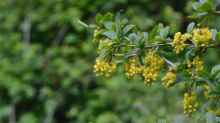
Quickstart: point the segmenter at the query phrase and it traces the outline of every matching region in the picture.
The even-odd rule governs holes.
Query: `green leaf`
[[[193,23],[192,21],[187,27],[187,32],[190,33],[191,33],[195,25],[194,21]]]
[[[123,30],[123,34],[125,35],[126,34],[136,26],[134,25],[133,25],[129,24],[131,25],[126,25],[124,29]]]
[[[148,32],[143,32],[143,39],[144,41],[148,40]]]
[[[220,82],[220,72],[218,72],[215,77],[215,80],[218,82]]]
[[[102,20],[103,17],[99,12],[96,16],[96,23],[100,24]]]
[[[129,40],[133,42],[137,42],[140,38],[136,33],[131,33],[131,35],[130,33],[128,37],[129,39]]]
[[[211,76],[215,76],[216,74],[220,72],[220,64],[215,66],[214,66],[211,71]]]
[[[150,40],[154,39],[154,38],[157,34],[158,33],[159,25],[156,26],[151,30],[149,34],[149,38]]]
[[[108,13],[104,15],[104,21],[112,21],[113,19],[113,14],[109,12]]]
[[[210,12],[214,10],[214,7],[213,0],[204,0],[201,2],[197,2],[193,3],[192,8],[193,6],[193,9],[199,12]]]
[[[117,38],[117,34],[115,32],[111,31],[105,31],[107,32],[103,32],[102,34],[110,39],[112,39],[113,40]]]
[[[159,33],[160,37],[165,38],[168,36],[170,28],[168,27],[164,27],[166,28],[161,28]]]
[[[90,26],[80,20],[78,20],[78,23],[84,27],[88,28]]]
[[[96,22],[98,25],[102,25],[104,22],[108,21],[112,21],[113,15],[110,13],[108,13],[104,15],[100,14],[97,14],[96,17]]]
[[[201,2],[200,6],[197,8],[199,11],[205,11],[209,12],[213,11],[214,7],[213,2],[213,0],[204,0],[204,2]]]
[[[113,28],[113,23],[111,22],[104,22],[104,27],[109,30],[112,30]]]

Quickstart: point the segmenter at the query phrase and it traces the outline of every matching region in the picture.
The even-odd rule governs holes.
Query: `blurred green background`
[[[199,114],[192,118],[188,118],[183,115],[182,104],[182,93],[178,88],[173,88],[167,90],[157,85],[150,87],[144,87],[143,81],[135,80],[128,80],[120,74],[112,78],[105,78],[95,77],[92,68],[96,56],[92,40],[92,31],[81,26],[78,22],[78,19],[86,23],[90,24],[94,23],[96,13],[116,12],[121,11],[123,15],[127,16],[130,22],[137,25],[141,30],[146,31],[150,29],[159,22],[172,26],[172,32],[183,30],[187,23],[186,18],[187,13],[191,11],[190,5],[192,1],[186,0],[111,0],[108,1],[104,0],[1,0],[0,5],[0,123],[100,123],[154,123],[165,120],[169,123],[202,122],[205,119]]]

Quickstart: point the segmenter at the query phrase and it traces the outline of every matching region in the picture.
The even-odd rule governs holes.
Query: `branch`
[[[150,48],[163,46],[171,46],[171,43],[164,43],[162,44],[163,43],[159,44],[146,45],[145,48]]]
[[[176,69],[177,67],[174,63],[164,57],[163,58],[167,64],[170,64],[168,65],[173,66],[171,67]]]
[[[16,113],[15,104],[13,104],[15,103],[11,104],[10,109],[9,122],[10,123],[16,123]]]
[[[23,35],[23,41],[28,44],[30,44],[31,36],[31,17],[30,19],[29,15],[27,15],[24,20],[22,24],[21,23],[21,28]]]
[[[60,104],[63,99],[59,93],[56,98],[55,96],[55,98],[50,101],[52,102],[49,102],[49,106],[48,104],[49,108],[47,107],[44,108],[48,108],[46,111],[46,115],[44,119],[43,123],[52,123],[53,122],[53,118],[58,105]]]
[[[57,34],[57,35],[54,40],[54,44],[56,44],[57,46],[57,44],[61,43],[64,38],[65,34],[66,33],[68,29],[67,25],[64,25],[59,31]]]

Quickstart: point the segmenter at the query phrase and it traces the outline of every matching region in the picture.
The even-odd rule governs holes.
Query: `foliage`
[[[133,25],[128,26],[124,31],[128,33],[132,30],[138,27],[142,30],[148,30],[153,28],[156,23],[161,22],[171,27],[157,26],[165,32],[158,38],[165,37],[168,30],[171,34],[185,27],[185,13],[192,13],[190,5],[191,1],[183,0],[179,1],[173,0],[166,1],[162,0],[141,0],[137,1],[129,0],[112,0],[107,2],[106,0],[8,0],[3,0],[0,4],[0,59],[0,122],[6,123],[9,122],[28,123],[37,123],[41,122],[48,123],[57,123],[64,122],[68,123],[75,122],[79,123],[96,122],[133,122],[137,123],[148,122],[154,122],[159,119],[177,120],[181,122],[181,101],[178,93],[178,89],[174,88],[169,92],[159,86],[155,86],[149,89],[144,88],[138,79],[135,83],[120,76],[116,76],[107,80],[103,78],[96,78],[92,71],[92,61],[96,55],[91,40],[91,33],[78,22],[93,23],[96,13],[116,12],[120,11],[127,16]],[[218,54],[212,50],[208,50],[209,54],[203,58],[212,66],[217,64]],[[213,76],[218,77],[217,66],[213,71]],[[171,100],[166,100],[166,95],[171,95],[175,103]],[[182,122],[197,121],[196,117],[195,119],[185,119]],[[220,35],[216,31],[216,38],[218,39]],[[106,32],[106,35],[115,35],[112,33]],[[102,16],[100,16],[100,21],[104,21]],[[217,27],[214,21],[212,27]],[[138,38],[134,34],[132,38]],[[173,108],[178,109],[174,113]],[[193,13],[200,13],[194,10]],[[153,33],[148,36],[153,37]],[[186,4],[190,4],[185,8]],[[155,97],[151,97],[154,93]],[[206,18],[206,15],[201,17]],[[155,33],[158,33],[156,29]]]
[[[219,115],[219,75],[219,60],[214,61],[216,66],[211,65],[212,62],[204,59],[209,55],[209,50],[219,53],[220,41],[217,35],[220,33],[218,30],[218,26],[213,25],[219,17],[219,12],[216,8],[217,2],[210,0],[205,0],[192,3],[193,11],[189,17],[189,19],[197,19],[196,23],[192,22],[187,26],[184,33],[177,32],[173,35],[172,27],[161,24],[156,25],[153,29],[148,32],[143,32],[134,25],[130,24],[126,18],[121,17],[119,13],[114,16],[112,14],[108,13],[104,15],[97,15],[96,20],[96,27],[94,32],[93,41],[97,44],[98,56],[94,67],[94,71],[98,76],[105,72],[108,76],[113,75],[117,67],[124,66],[124,74],[130,79],[138,78],[143,80],[146,86],[150,86],[154,83],[162,81],[164,86],[168,88],[177,84],[184,84],[184,88],[185,92],[183,101],[184,113],[190,116],[196,111],[197,111],[200,103],[200,108],[204,104],[203,110]],[[113,65],[115,67],[106,67]],[[217,19],[210,18],[212,17]]]

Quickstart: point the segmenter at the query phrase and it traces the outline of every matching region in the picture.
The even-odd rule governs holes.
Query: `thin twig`
[[[167,64],[171,65],[172,67],[172,68],[176,69],[177,67],[173,62],[169,60],[164,57],[163,58]]]
[[[31,36],[31,20],[29,16],[27,15],[24,20],[21,26],[22,31],[23,35],[23,41],[28,44],[30,44]]]
[[[163,46],[170,46],[172,44],[170,43],[164,43],[162,44],[163,43],[159,44],[146,45],[145,48],[150,48]]]

